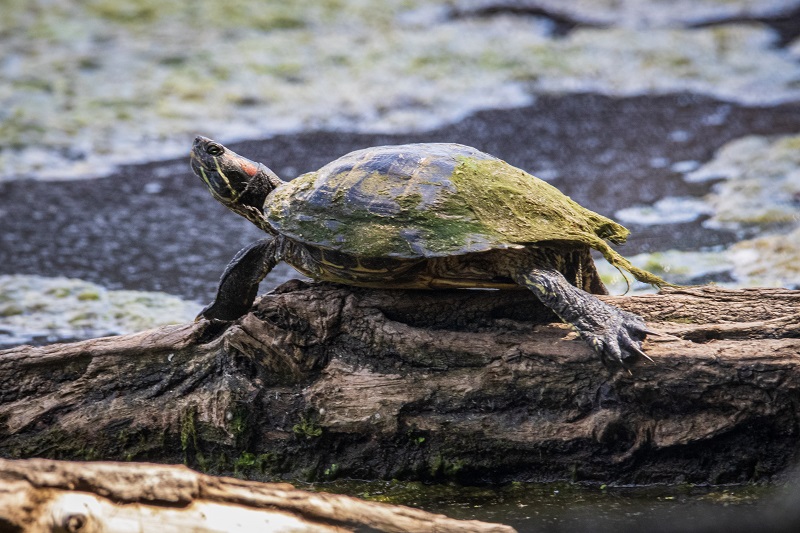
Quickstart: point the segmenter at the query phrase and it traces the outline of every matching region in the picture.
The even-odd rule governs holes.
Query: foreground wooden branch
[[[411,508],[364,501],[346,496],[300,491],[287,484],[269,484],[203,475],[184,467],[145,464],[103,463],[84,463],[33,459],[21,461],[0,460],[0,530],[57,531],[90,533],[95,531],[226,532],[280,531],[329,533],[362,530],[389,532],[436,532],[509,533],[513,528],[497,524],[457,520]]]
[[[382,291],[290,282],[260,300],[252,312],[224,331],[205,322],[71,344],[17,348],[0,353],[0,456],[183,462],[208,472],[240,474],[259,479],[394,478],[475,482],[566,479],[629,483],[675,482],[718,483],[768,479],[782,472],[797,455],[800,437],[800,292],[779,289],[727,290],[709,287],[666,291],[661,294],[607,300],[646,317],[651,328],[663,334],[646,340],[645,349],[657,363],[639,363],[630,373],[605,369],[588,347],[525,292],[469,291]]]

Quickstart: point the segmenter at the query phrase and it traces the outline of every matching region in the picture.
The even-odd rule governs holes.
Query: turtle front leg
[[[216,297],[214,301],[203,309],[197,318],[214,319],[224,321],[233,321],[245,314],[250,308],[255,300],[260,282],[275,266],[280,260],[276,238],[269,237],[258,241],[240,250],[228,264],[221,277]]]
[[[583,291],[570,284],[561,273],[554,269],[542,268],[535,268],[530,271],[517,276],[517,282],[528,288],[549,308],[565,322],[572,325],[592,347],[606,365],[612,360],[625,366],[640,357],[650,358],[641,350],[641,344],[647,333],[645,322],[641,317],[617,308],[603,302],[593,295]]]

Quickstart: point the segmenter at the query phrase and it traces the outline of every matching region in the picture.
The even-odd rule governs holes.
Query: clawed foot
[[[656,334],[647,328],[643,318],[603,303],[603,308],[595,309],[591,317],[585,317],[578,321],[575,326],[583,338],[588,341],[594,350],[600,357],[605,366],[611,366],[617,364],[627,368],[640,357],[653,361],[642,349],[642,342],[648,334]]]
[[[602,301],[595,296],[577,288],[569,283],[559,271],[547,268],[535,268],[530,271],[518,276],[518,282],[529,289],[565,322],[572,325],[592,347],[606,366],[619,365],[628,368],[633,362],[642,357],[650,359],[642,350],[641,344],[649,332],[642,317],[614,307]]]

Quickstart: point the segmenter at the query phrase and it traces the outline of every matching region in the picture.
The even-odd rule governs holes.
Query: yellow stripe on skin
[[[219,201],[223,203],[227,203],[230,201],[224,197],[219,194],[215,185],[211,183],[210,179],[208,177],[204,168],[200,167],[201,176],[205,183],[206,183],[207,187],[213,196]]]
[[[376,269],[369,269],[365,267],[359,262],[358,262],[356,267],[347,268],[343,265],[336,264],[326,259],[324,253],[323,253],[319,261],[318,260],[319,264],[341,270],[349,272],[374,273],[389,273],[390,269],[386,268]]]
[[[359,262],[358,262],[356,267],[350,268],[349,270],[354,272],[375,273],[387,273],[391,271],[388,268],[374,269],[369,269],[365,267]]]
[[[217,170],[219,174],[225,182],[228,188],[231,192],[231,197],[230,201],[236,201],[239,195],[237,191],[232,187],[230,181],[222,170],[219,163],[219,159],[216,157],[214,157],[214,162]]]
[[[199,167],[200,172],[203,180],[206,184],[210,191],[216,196],[218,196],[216,193],[215,189],[212,185],[203,167]]]
[[[319,263],[323,265],[335,268],[344,270],[345,269],[344,265],[338,265],[327,260],[323,256],[320,260]]]

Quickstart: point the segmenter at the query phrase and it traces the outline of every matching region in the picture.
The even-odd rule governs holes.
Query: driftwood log
[[[290,484],[273,483],[269,484],[203,475],[181,466],[113,463],[85,463],[33,459],[20,461],[0,460],[0,531],[57,532],[88,533],[108,531],[211,532],[243,532],[266,531],[302,533],[341,533],[351,531],[438,533],[511,533],[513,528],[497,524],[457,520],[411,508],[365,501],[346,496],[296,490]]]
[[[793,463],[800,448],[800,291],[777,289],[728,290],[710,287],[666,290],[656,295],[603,298],[647,318],[649,327],[662,335],[648,337],[643,347],[656,362],[641,361],[629,371],[605,368],[584,342],[523,291],[379,291],[293,281],[260,299],[250,313],[228,328],[202,322],[68,344],[17,348],[0,352],[0,457],[141,461],[183,463],[206,472],[260,479],[329,480],[334,478],[452,480],[466,483],[561,480],[600,481],[606,483],[725,483],[774,479]]]

